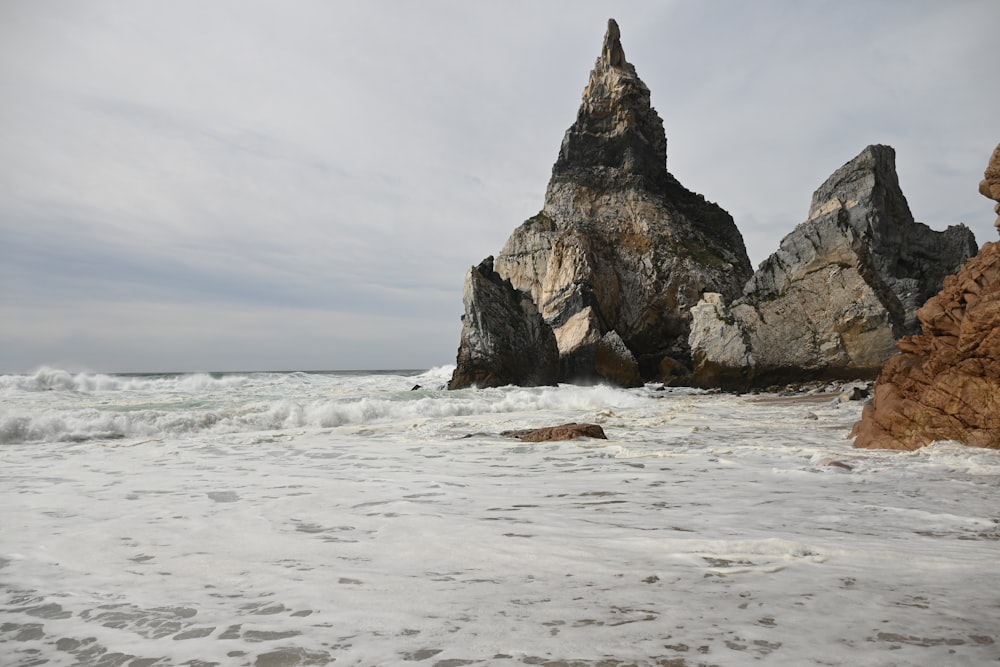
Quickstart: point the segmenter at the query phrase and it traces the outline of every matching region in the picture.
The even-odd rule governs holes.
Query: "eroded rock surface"
[[[472,386],[485,387],[509,385],[532,386],[554,384],[558,378],[559,364],[558,350],[552,330],[543,320],[530,296],[516,289],[493,270],[493,257],[489,257],[477,266],[471,267],[464,282],[463,299],[465,311],[456,368],[448,385],[449,389],[458,389]]]
[[[569,381],[601,379],[629,385],[638,381],[639,373],[624,369],[632,362],[645,379],[659,379],[662,367],[675,371],[674,359],[687,362],[690,309],[706,290],[736,298],[751,272],[743,240],[732,219],[723,209],[686,189],[667,171],[666,138],[661,119],[650,103],[650,92],[625,58],[616,22],[610,20],[602,52],[592,70],[575,123],[566,132],[549,182],[542,211],[515,230],[496,259],[496,272],[530,295],[555,334],[561,356],[563,378]]]
[[[976,257],[967,262],[956,276],[948,277],[941,292],[928,301],[917,313],[924,333],[904,338],[897,346],[901,353],[888,361],[877,380],[873,401],[865,408],[853,431],[856,447],[913,450],[937,440],[954,440],[973,446],[1000,448],[1000,243],[986,243]],[[998,144],[979,191],[1000,202],[1000,148]]]
[[[917,310],[976,249],[974,235],[963,225],[950,226],[942,233],[914,220],[898,182],[893,148],[873,144],[831,175],[814,194],[807,219],[781,241],[779,249],[763,262],[744,287],[744,295],[734,303],[719,295],[707,295],[694,310],[690,342],[695,369],[695,383],[704,386],[746,387],[816,379],[873,378],[893,353],[895,341],[918,330]]]

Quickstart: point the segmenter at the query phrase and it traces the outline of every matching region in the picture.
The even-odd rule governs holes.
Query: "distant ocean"
[[[736,395],[652,386],[629,390],[600,386],[445,391],[451,367],[421,371],[243,373],[110,375],[45,369],[26,375],[0,375],[0,665],[438,665],[788,665],[986,665],[1000,662],[1000,453],[942,442],[912,453],[854,450],[847,436],[862,407],[829,395]],[[599,422],[610,439],[532,444],[501,437],[501,431],[571,422]]]

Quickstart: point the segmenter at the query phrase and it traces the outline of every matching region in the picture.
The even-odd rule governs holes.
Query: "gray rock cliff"
[[[496,271],[530,296],[554,332],[562,362],[562,378],[568,381],[605,380],[621,384],[661,378],[663,368],[673,369],[689,360],[690,310],[705,291],[723,293],[729,300],[737,297],[752,271],[741,235],[728,212],[683,187],[667,170],[666,140],[662,121],[650,102],[650,92],[624,55],[616,22],[610,20],[602,51],[586,85],[577,118],[562,141],[541,212],[516,228],[495,260]]]
[[[554,334],[542,318],[529,295],[517,290],[493,270],[493,257],[489,257],[477,266],[471,267],[466,277],[463,293],[465,312],[456,369],[448,385],[449,389],[502,386],[511,384],[525,386],[556,384],[559,367],[559,359]]]
[[[896,340],[920,330],[916,310],[940,289],[946,275],[952,274],[977,251],[974,236],[964,225],[950,226],[942,233],[914,220],[898,182],[893,148],[874,144],[832,174],[814,194],[807,219],[782,240],[777,251],[760,264],[737,301],[709,294],[692,312],[693,321],[690,342],[695,368],[695,384],[736,388],[818,378],[872,378],[893,353]]]

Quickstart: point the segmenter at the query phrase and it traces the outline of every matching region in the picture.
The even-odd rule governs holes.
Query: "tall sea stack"
[[[560,362],[557,380],[573,382],[606,381],[629,386],[645,380],[668,380],[676,374],[686,374],[689,361],[690,310],[705,292],[718,292],[733,300],[752,273],[741,234],[727,211],[684,188],[667,169],[667,143],[662,121],[650,102],[650,92],[625,57],[617,23],[611,19],[601,53],[590,76],[577,117],[563,139],[541,211],[515,230],[495,260],[494,269],[515,291],[528,295],[555,336]],[[486,321],[469,311],[479,300],[468,297],[457,367],[450,386],[456,388],[478,383],[470,372],[469,340],[497,339],[503,332],[469,331],[470,321]],[[473,359],[478,367],[501,367],[507,362],[488,355],[519,348],[526,355],[530,341],[511,341]],[[518,383],[518,379],[495,376],[490,383]],[[465,290],[470,291],[471,270]]]

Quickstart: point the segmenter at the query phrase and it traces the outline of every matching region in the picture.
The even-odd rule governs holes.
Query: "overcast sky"
[[[681,182],[733,214],[755,266],[806,216],[812,191],[871,142],[894,146],[901,184],[916,218],[938,229],[961,221],[972,227],[979,243],[996,239],[991,205],[976,189],[999,134],[1000,1],[872,0],[498,1],[106,1],[8,0],[0,4],[0,372],[27,372],[43,364],[100,371],[415,368],[453,363],[459,338],[462,281],[469,266],[499,251],[512,229],[538,211],[563,134],[573,120],[610,16],[619,20],[626,56],[649,87],[668,136],[668,167]]]

